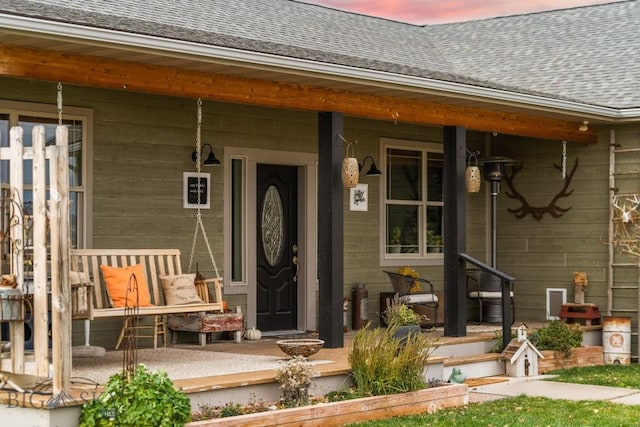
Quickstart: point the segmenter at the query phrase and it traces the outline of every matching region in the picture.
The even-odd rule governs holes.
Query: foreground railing
[[[459,258],[468,263],[472,264],[484,272],[486,272],[500,279],[500,286],[502,295],[501,299],[502,317],[502,324],[503,348],[505,348],[511,340],[511,326],[514,320],[512,307],[511,292],[514,283],[516,279],[515,278],[464,253],[460,253]]]

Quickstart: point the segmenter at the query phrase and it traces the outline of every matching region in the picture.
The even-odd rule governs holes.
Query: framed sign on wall
[[[368,184],[357,184],[355,188],[350,188],[350,211],[368,211]]]
[[[193,172],[183,172],[183,208],[190,209],[196,209],[199,207],[202,209],[210,209],[210,173],[200,173],[200,174]],[[198,195],[200,196],[200,200],[198,202]]]

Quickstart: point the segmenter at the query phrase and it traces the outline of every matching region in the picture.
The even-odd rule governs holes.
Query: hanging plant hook
[[[340,134],[338,134],[338,137],[345,143],[346,151],[346,158],[351,157],[355,158],[355,149],[354,145],[358,143],[357,140],[353,142],[349,141],[346,139]],[[349,156],[349,149],[351,149],[351,156]]]
[[[477,157],[480,153],[479,151],[473,151],[473,152],[467,149],[468,157],[467,162],[469,167],[470,166],[472,161],[473,159],[473,166],[478,166],[478,162]]]

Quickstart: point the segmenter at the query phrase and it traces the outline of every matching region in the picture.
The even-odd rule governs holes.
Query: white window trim
[[[387,148],[411,149],[424,150],[443,153],[443,143],[424,141],[410,140],[382,137],[379,144],[379,157],[383,174],[383,179],[379,193],[379,231],[380,265],[384,267],[395,267],[409,264],[417,266],[424,266],[443,265],[443,253],[430,253],[423,256],[413,256],[405,254],[399,255],[386,253],[386,221],[387,181],[385,175],[387,169],[386,165],[387,161],[386,154]],[[426,182],[426,168],[424,168],[422,177],[423,183],[423,187]],[[420,206],[426,206],[425,202],[420,202]],[[423,216],[427,213],[423,212]]]
[[[82,192],[82,206],[79,212],[83,217],[78,220],[82,222],[82,232],[78,243],[78,247],[92,247],[93,236],[92,189],[93,175],[92,170],[93,148],[93,110],[89,108],[63,106],[62,119],[67,120],[79,120],[83,122],[83,138],[84,144],[83,149],[82,168],[83,172],[82,181],[83,185],[70,188],[70,190]],[[10,128],[17,125],[16,117],[22,115],[40,116],[47,118],[58,118],[57,105],[5,100],[0,99],[0,113],[10,114]]]

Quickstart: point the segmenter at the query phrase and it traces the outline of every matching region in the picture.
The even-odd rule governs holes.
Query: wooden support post
[[[443,147],[444,155],[444,215],[445,219],[444,224],[444,290],[445,294],[444,313],[444,336],[466,336],[467,305],[465,267],[464,263],[459,259],[458,254],[466,252],[466,195],[465,190],[466,142],[466,128],[457,126],[444,126],[444,135]]]
[[[52,188],[55,183],[55,191],[51,189],[50,221],[51,227],[51,277],[52,299],[52,331],[53,391],[54,397],[62,392],[69,393],[70,389],[71,365],[71,305],[71,292],[69,278],[69,234],[68,161],[68,131],[66,126],[58,126],[56,130],[56,155],[51,157],[52,163],[50,167]]]
[[[47,262],[47,249],[46,245],[47,239],[46,220],[47,216],[46,207],[46,188],[45,131],[44,126],[35,126],[33,130],[33,230],[32,236],[33,240],[33,287],[34,291],[33,317],[34,348],[36,363],[36,375],[41,378],[49,378],[49,318],[47,283],[48,285]],[[54,162],[49,167],[55,167]]]
[[[319,113],[318,151],[319,155],[318,178],[318,234],[319,316],[318,327],[320,339],[324,339],[326,348],[340,348],[344,346],[342,306],[343,296],[343,199],[344,191],[341,180],[341,166],[344,155],[344,150],[342,142],[338,136],[343,133],[343,117],[341,113],[327,112]]]
[[[10,170],[11,196],[15,201],[21,201],[23,193],[23,129],[19,127],[13,127],[10,132],[11,143],[10,148],[10,162],[11,166]],[[24,283],[24,265],[23,260],[24,250],[24,240],[23,236],[24,224],[22,215],[14,215],[12,219],[10,235],[13,243],[11,250],[11,258],[12,268],[19,284]],[[24,344],[24,321],[10,322],[12,373],[25,373]]]

